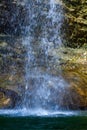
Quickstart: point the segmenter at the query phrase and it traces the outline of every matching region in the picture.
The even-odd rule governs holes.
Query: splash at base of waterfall
[[[79,116],[84,114],[84,116],[86,112],[80,111],[50,111],[43,109],[29,109],[29,110],[25,108],[21,109],[17,109],[11,110],[13,109],[9,110],[11,109],[1,110],[0,111],[0,115],[4,116],[19,117],[25,117],[32,116],[37,117],[35,116],[46,117],[58,117],[73,116],[78,116],[79,114]]]
[[[30,76],[29,74],[28,80],[29,78],[28,82],[27,86],[26,86],[24,95],[23,99],[22,108],[31,109],[41,109],[52,110],[57,111],[55,110],[60,110],[63,102],[64,100],[64,96],[66,92],[66,88],[68,88],[68,84],[66,83],[62,77],[63,76],[55,76],[47,74],[45,74],[37,72],[35,74],[33,71],[33,74],[32,72]],[[68,106],[67,107],[68,109]]]

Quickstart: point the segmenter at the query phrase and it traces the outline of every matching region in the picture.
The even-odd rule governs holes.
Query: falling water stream
[[[33,109],[36,110],[44,109],[47,110],[57,110],[61,107],[60,106],[58,102],[61,102],[61,98],[60,97],[64,88],[66,84],[64,80],[61,76],[55,76],[51,74],[47,73],[53,68],[50,68],[49,57],[49,52],[51,52],[54,48],[59,47],[61,46],[62,42],[61,33],[61,29],[63,18],[63,11],[61,6],[61,2],[59,0],[56,4],[55,1],[56,0],[50,0],[49,2],[44,4],[42,1],[42,5],[45,10],[41,10],[39,6],[40,6],[41,2],[37,1],[37,12],[35,15],[34,11],[35,13],[34,3],[28,3],[27,7],[29,11],[29,26],[25,29],[27,29],[28,34],[23,40],[23,44],[25,45],[26,49],[26,55],[25,72],[25,91],[23,99],[23,108],[25,108],[27,110]],[[41,29],[41,30],[40,34],[36,35],[37,31],[34,29],[38,28],[39,25]],[[45,70],[47,71],[43,71],[43,68],[47,69]],[[38,21],[37,23],[37,17],[39,18]],[[39,24],[38,22],[41,22],[40,25]],[[36,42],[35,40],[36,38]]]

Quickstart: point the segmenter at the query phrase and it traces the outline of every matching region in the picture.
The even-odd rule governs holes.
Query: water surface
[[[40,116],[40,114],[38,111],[37,115],[33,115],[24,116],[25,112],[24,114],[23,111],[19,111],[23,114],[21,115],[16,116],[19,112],[17,113],[16,111],[15,114],[12,110],[10,114],[5,113],[5,111],[3,112],[2,110],[2,115],[0,117],[0,130],[87,130],[87,112],[80,112],[82,111],[76,112],[64,112],[60,111],[58,114],[58,112],[54,113],[48,113],[51,115],[47,115],[45,111],[42,116],[41,114]],[[1,110],[0,112],[1,114]],[[35,112],[33,113],[35,114]]]

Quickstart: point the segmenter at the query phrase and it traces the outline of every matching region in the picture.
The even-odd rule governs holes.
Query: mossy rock
[[[65,11],[65,20],[64,24],[66,32],[65,30],[65,37],[63,37],[67,40],[66,41],[65,45],[73,48],[77,48],[78,46],[78,48],[82,47],[86,42],[87,45],[87,1],[85,0],[74,0],[70,1],[72,0],[66,1],[68,0],[63,0],[64,7]],[[64,27],[63,28],[64,30]]]

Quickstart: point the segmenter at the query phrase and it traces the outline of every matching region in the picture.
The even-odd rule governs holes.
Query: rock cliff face
[[[65,32],[67,36],[66,45],[68,45],[70,47],[74,47],[72,48],[79,47],[80,47],[84,45],[87,46],[87,0],[63,0],[64,7],[65,11],[66,24],[67,24],[65,31]]]
[[[80,47],[84,45],[87,46],[87,0],[62,0],[64,9],[65,11],[65,18],[64,25],[62,30],[62,34],[65,33],[64,39],[66,39],[64,44],[67,46],[75,48],[76,47]],[[29,23],[29,17],[27,15],[27,10],[26,5],[25,5],[21,2],[19,2],[20,0],[14,0],[6,1],[4,0],[0,2],[0,33],[4,34],[17,35],[23,34],[25,33],[25,29],[24,26],[27,26]],[[32,2],[31,0],[31,6],[36,8],[36,12],[35,13],[37,12],[36,1]],[[49,8],[41,5],[40,6],[40,10],[43,10]],[[40,23],[39,26],[33,30],[36,30],[36,32],[41,31],[40,28]],[[38,12],[36,20],[37,22],[41,20],[38,19],[39,12]],[[42,2],[43,5],[44,5],[46,1]],[[58,1],[56,0],[56,4]],[[18,5],[18,1],[19,3]],[[35,26],[34,24],[33,26]]]
[[[28,21],[27,13],[27,9],[23,7],[25,6],[19,5],[17,3],[17,1],[13,0],[7,1],[4,0],[0,2],[0,34],[4,34],[9,35],[7,34],[12,35],[14,35],[19,36],[17,35],[24,34],[22,33],[26,30],[23,28],[26,24],[27,27],[27,19]]]
[[[20,70],[22,66],[23,68],[24,63],[24,59],[26,51],[25,50],[24,46],[22,44],[20,39],[17,40],[15,37],[6,36],[6,35],[4,36],[0,36],[0,73],[7,73],[12,72],[16,70],[17,71],[18,71],[20,67]]]
[[[48,56],[50,57],[48,62],[49,62],[51,57],[56,60],[52,62],[51,63],[50,68],[51,66],[51,73],[58,76],[58,69],[61,68],[62,70],[62,75],[65,80],[69,83],[69,85],[68,89],[66,89],[67,93],[68,94],[64,93],[63,100],[63,104],[60,105],[65,107],[69,106],[72,109],[76,109],[80,108],[83,109],[87,109],[87,48],[87,0],[62,0],[63,2],[63,7],[65,11],[65,22],[61,31],[65,33],[64,37],[65,41],[65,43],[64,41],[65,46],[73,47],[74,48],[78,47],[85,46],[85,48],[80,50],[81,49],[77,49],[63,48],[55,50],[55,49],[51,51],[51,54],[54,52],[54,55],[52,55]],[[13,91],[17,92],[17,94],[18,96],[18,94],[22,96],[22,92],[24,91],[24,78],[23,76],[25,72],[24,67],[26,60],[26,52],[25,47],[21,44],[22,42],[21,36],[25,31],[23,27],[28,25],[27,21],[30,19],[27,16],[27,8],[22,4],[17,4],[17,0],[10,0],[8,1],[4,0],[0,2],[0,87],[5,89],[0,89],[0,108],[8,108],[15,104],[15,101],[12,105],[13,99],[11,95],[10,97],[8,92],[10,92],[13,96]],[[36,28],[34,23],[34,28],[36,36],[40,35],[42,25],[42,19],[39,19],[39,14],[38,12],[38,16],[35,21],[39,24]],[[40,4],[40,10],[43,10],[48,8],[49,7],[43,8]],[[46,71],[46,69],[44,66],[43,70]],[[36,45],[36,38],[34,42]],[[60,60],[60,65],[58,64],[59,60]],[[70,96],[70,102],[68,99]],[[60,59],[59,59],[59,56],[61,56]],[[56,0],[57,4],[58,0]],[[45,4],[46,0],[45,2],[42,4]],[[11,89],[12,91],[8,91]],[[43,17],[40,18],[44,18],[44,15]],[[71,103],[72,100],[72,105]]]

